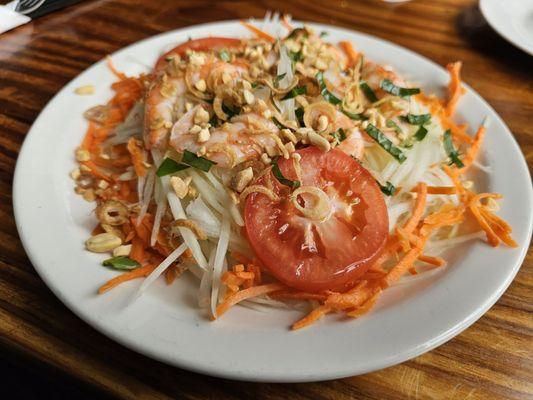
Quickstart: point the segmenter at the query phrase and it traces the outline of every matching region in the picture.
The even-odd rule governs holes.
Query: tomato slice
[[[162,55],[158,60],[154,68],[155,72],[157,72],[165,68],[167,62],[167,58],[172,55],[178,55],[183,56],[187,50],[199,51],[220,50],[227,48],[232,48],[240,46],[242,42],[238,39],[221,37],[207,37],[199,39],[189,40],[181,44]]]
[[[367,270],[382,251],[388,237],[388,214],[383,194],[370,173],[355,160],[343,152],[335,149],[325,153],[313,146],[298,151],[301,157],[302,186],[313,186],[326,192],[331,208],[327,219],[317,220],[305,216],[293,203],[288,187],[280,184],[271,174],[262,178],[258,184],[265,184],[267,179],[271,180],[274,192],[279,195],[280,201],[273,201],[264,194],[257,192],[248,196],[245,206],[245,228],[248,239],[254,252],[271,274],[288,286],[306,291],[337,290],[348,289]],[[293,180],[297,178],[292,160],[279,159],[279,167],[284,177]],[[314,199],[305,194],[297,197],[299,206],[312,205]]]

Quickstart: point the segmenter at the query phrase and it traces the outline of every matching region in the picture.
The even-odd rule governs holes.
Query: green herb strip
[[[393,128],[396,133],[400,134],[404,133],[403,132],[397,123],[391,119],[388,119],[386,122],[386,126],[390,128]]]
[[[404,88],[397,86],[391,81],[387,79],[385,79],[381,81],[380,86],[383,90],[393,95],[403,97],[407,97],[416,94],[420,93],[420,89],[416,88]]]
[[[422,141],[426,136],[428,132],[428,131],[425,127],[421,125],[418,129],[414,135],[414,136],[417,141]]]
[[[362,114],[353,113],[342,109],[341,109],[341,112],[351,119],[354,120],[366,120],[369,119]]]
[[[275,117],[273,117],[271,118],[275,125],[280,129],[284,129],[286,127]]]
[[[450,165],[454,164],[459,168],[463,168],[464,166],[463,162],[460,160],[459,155],[457,151],[454,147],[451,136],[451,130],[449,129],[444,132],[443,138],[443,142],[444,148],[446,152],[450,158]]]
[[[345,132],[344,129],[340,128],[338,130],[332,133],[332,136],[339,142],[345,141],[347,137]]]
[[[382,193],[388,196],[392,196],[394,195],[396,191],[396,187],[393,185],[388,181],[387,180],[386,185],[382,185],[377,181],[376,181],[380,187]]]
[[[316,78],[319,84],[321,94],[324,98],[325,100],[334,105],[338,105],[343,101],[334,95],[328,90],[324,80],[323,73],[319,71],[316,75]]]
[[[165,158],[161,164],[160,165],[156,172],[157,177],[161,177],[189,168],[189,165],[187,165],[181,164],[170,158]]]
[[[287,100],[295,97],[299,95],[306,94],[307,92],[307,87],[305,86],[299,86],[290,90],[281,100]]]
[[[373,138],[382,148],[390,154],[401,163],[406,160],[406,157],[402,151],[397,147],[377,128],[369,123],[365,130],[367,134]]]
[[[139,267],[141,265],[137,261],[133,260],[128,257],[124,256],[117,256],[119,257],[114,257],[103,261],[103,266],[110,267],[119,270],[132,270]]]
[[[277,75],[274,80],[274,87],[278,88],[277,87],[279,86],[279,82],[285,77],[287,73],[282,73],[284,74]]]
[[[207,159],[203,157],[198,156],[195,154],[187,150],[185,150],[183,154],[182,161],[183,163],[195,168],[201,170],[205,172],[209,172],[210,168],[217,163]]]
[[[295,114],[298,120],[299,124],[299,125],[303,127],[305,124],[303,119],[304,113],[305,112],[303,107],[300,107],[295,110]]]
[[[275,177],[280,183],[293,189],[296,189],[300,187],[301,183],[297,180],[293,181],[284,177],[278,165],[278,157],[275,157],[272,162],[272,170],[273,174]]]
[[[232,118],[234,116],[239,115],[241,111],[240,108],[236,107],[234,108],[222,103],[222,109],[224,113],[228,116],[228,119]]]
[[[410,124],[413,125],[424,125],[430,122],[431,120],[431,114],[422,114],[418,115],[412,114],[407,114],[407,116],[401,118]]]
[[[231,57],[228,51],[227,50],[223,50],[219,52],[219,56],[222,61],[226,62],[230,62],[231,58]]]
[[[292,51],[289,51],[289,58],[293,61],[291,62],[295,63],[302,60],[303,59],[303,55],[301,51],[296,52]]]
[[[366,98],[372,103],[379,101],[375,93],[365,81],[361,81],[359,85],[359,86],[365,95]]]

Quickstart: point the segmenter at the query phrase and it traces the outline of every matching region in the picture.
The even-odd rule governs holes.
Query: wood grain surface
[[[203,22],[263,15],[269,9],[291,14],[298,19],[328,23],[369,33],[412,49],[442,65],[457,58],[465,62],[463,78],[491,104],[511,128],[531,168],[533,164],[533,57],[521,52],[495,34],[481,18],[475,0],[422,0],[393,5],[380,1],[298,0],[268,1],[154,1],[100,0],[87,1],[47,16],[0,36],[0,355],[20,364],[28,365],[38,373],[82,382],[100,393],[125,398],[167,399],[172,398],[202,399],[229,398],[278,399],[533,399],[533,251],[529,253],[515,280],[496,305],[471,327],[449,342],[426,354],[397,366],[366,375],[328,382],[301,384],[268,384],[236,382],[208,377],[170,367],[135,353],[111,341],[81,321],[56,298],[39,278],[24,252],[15,227],[11,194],[16,158],[27,131],[43,107],[63,85],[96,61],[128,44],[161,32]]]

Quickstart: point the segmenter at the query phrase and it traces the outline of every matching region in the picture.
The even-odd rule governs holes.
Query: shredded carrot
[[[466,129],[468,128],[468,124],[465,124],[457,125],[448,120],[449,124],[449,127],[451,131],[453,139],[461,141],[468,144],[472,144],[473,138],[466,133]]]
[[[331,293],[325,302],[325,306],[326,305],[332,309],[339,310],[343,310],[359,306],[365,301],[373,294],[374,290],[368,283],[367,281],[362,281],[354,287],[345,293]]]
[[[502,219],[497,216],[485,208],[480,208],[480,213],[491,226],[494,231],[498,236],[507,246],[512,247],[518,247],[518,245],[510,235],[512,231],[511,227]]]
[[[424,183],[420,183],[417,189],[418,195],[416,199],[415,205],[411,216],[404,226],[404,230],[409,233],[413,231],[417,226],[421,219],[423,215],[425,208],[427,193],[427,185]]]
[[[445,260],[440,257],[437,257],[425,255],[422,254],[418,256],[418,260],[432,265],[438,266],[442,266],[446,264]]]
[[[86,166],[90,170],[89,172],[96,177],[104,180],[109,181],[107,182],[113,181],[112,177],[110,176],[101,169],[91,160],[87,161],[80,162],[82,163],[81,164]]]
[[[460,73],[462,65],[462,62],[458,61],[453,63],[448,64],[446,67],[449,72],[450,76],[450,81],[448,87],[448,100],[446,105],[445,110],[447,116],[451,116],[454,112],[455,108],[460,97],[465,91],[465,90],[461,85]]]
[[[451,195],[456,194],[456,187],[450,186],[427,186],[427,194],[436,195]],[[417,192],[418,188],[414,187],[411,191],[412,192]]]
[[[121,80],[123,80],[127,79],[127,76],[123,73],[117,70],[112,61],[111,57],[107,55],[106,59],[108,67],[112,72],[115,76]]]
[[[316,293],[311,293],[295,291],[288,290],[290,291],[282,291],[276,292],[269,294],[269,298],[270,297],[274,299],[285,300],[309,300],[324,301],[328,298],[326,294]]]
[[[400,279],[408,270],[420,255],[422,252],[421,248],[417,247],[412,249],[404,255],[402,259],[392,268],[384,279],[384,286],[386,287],[391,285]]]
[[[284,284],[276,283],[272,283],[259,286],[252,287],[239,291],[225,299],[222,303],[217,306],[216,313],[218,317],[222,315],[226,312],[234,305],[244,300],[277,291],[287,288]]]
[[[132,240],[132,248],[131,248],[129,257],[134,260],[142,264],[145,260],[146,256],[144,250],[144,246],[143,242],[140,238],[136,237],[135,236]]]
[[[463,161],[464,167],[459,170],[460,173],[464,173],[472,163],[473,163],[477,156],[486,132],[486,128],[484,124],[480,125],[471,146],[468,149],[465,156],[462,161]]]
[[[355,318],[359,317],[369,312],[374,306],[381,293],[381,289],[378,289],[373,295],[360,306],[352,310],[347,312],[346,315],[350,317]]]
[[[143,266],[122,274],[112,279],[103,285],[98,289],[98,293],[102,294],[103,293],[111,289],[124,282],[138,278],[145,277],[149,275],[157,266],[157,264],[150,264]]]
[[[307,315],[303,318],[293,324],[291,328],[292,330],[296,330],[301,329],[313,324],[315,322],[331,311],[330,307],[324,306],[319,306],[313,310]]]
[[[348,41],[341,41],[340,40],[339,45],[348,58],[348,68],[352,68],[356,65],[359,58],[359,54],[358,53],[353,47],[352,43]]]
[[[241,24],[253,33],[258,37],[266,40],[272,43],[276,41],[274,37],[258,28],[251,24],[245,21],[240,21]]]
[[[135,172],[138,177],[143,177],[146,175],[147,169],[145,165],[146,158],[142,143],[139,139],[132,138],[128,141],[127,148],[131,156],[131,157]]]
[[[232,251],[231,253],[231,257],[238,262],[244,265],[253,263],[252,262],[252,260],[248,257],[241,253],[236,251]]]

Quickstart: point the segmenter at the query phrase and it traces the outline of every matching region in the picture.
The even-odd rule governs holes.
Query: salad
[[[88,129],[75,155],[79,166],[71,172],[76,192],[94,204],[98,223],[85,244],[88,251],[108,254],[102,265],[117,270],[117,276],[98,288],[101,294],[131,279],[142,278],[139,295],[161,276],[170,285],[184,273],[196,275],[199,305],[215,320],[237,304],[252,308],[296,308],[304,313],[291,329],[307,327],[329,312],[358,318],[371,310],[384,289],[446,266],[441,253],[464,242],[484,238],[489,245],[516,247],[509,224],[497,216],[499,193],[477,193],[467,171],[486,168],[476,160],[486,131],[486,122],[472,135],[468,126],[456,124],[451,118],[464,90],[460,80],[461,62],[449,63],[448,95],[444,100],[426,93],[400,76],[392,67],[371,62],[349,42],[329,43],[326,32],[316,32],[306,26],[293,28],[289,18],[284,18],[275,35],[249,21],[241,22],[253,34],[248,38],[206,37],[187,40],[161,56],[149,74],[127,76],[108,64],[117,79],[110,102],[85,111]],[[91,94],[91,87],[79,88],[77,94]]]

